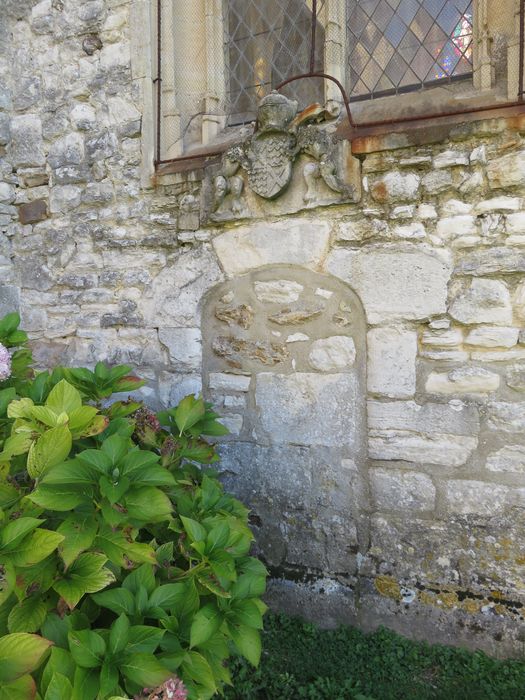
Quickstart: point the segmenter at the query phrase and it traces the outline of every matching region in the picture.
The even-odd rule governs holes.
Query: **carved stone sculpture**
[[[291,181],[294,162],[301,153],[313,158],[303,168],[303,176],[306,184],[305,203],[310,204],[319,199],[318,194],[320,181],[343,199],[353,199],[354,194],[344,182],[339,171],[339,159],[336,145],[332,137],[318,122],[337,116],[329,113],[319,105],[312,105],[297,116],[297,103],[274,91],[260,101],[256,132],[244,143],[230,148],[223,158],[220,174],[215,177],[213,185],[214,195],[214,211],[212,218],[219,220],[247,215],[242,199],[244,181],[242,175],[244,170],[249,188],[261,198],[273,200],[283,193]]]

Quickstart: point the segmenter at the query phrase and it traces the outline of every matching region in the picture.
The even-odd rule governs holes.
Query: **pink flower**
[[[187,690],[185,687],[183,682],[177,676],[169,679],[163,684],[152,692],[148,697],[148,700],[187,700]]]
[[[7,349],[0,343],[0,381],[3,381],[7,379],[11,376],[11,357]]]

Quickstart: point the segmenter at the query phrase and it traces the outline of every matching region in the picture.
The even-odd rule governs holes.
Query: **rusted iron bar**
[[[314,72],[315,70],[316,39],[317,19],[317,0],[312,0],[312,15],[311,38],[310,57],[310,61],[309,72]]]
[[[521,102],[524,98],[524,92],[525,48],[525,0],[520,0],[520,30],[519,39],[520,43],[519,54],[519,90],[518,97]]]
[[[157,89],[157,97],[156,134],[156,154],[155,165],[161,164],[161,148],[162,98],[162,58],[161,54],[162,50],[162,40],[161,36],[162,28],[162,0],[157,0],[157,75],[155,81]]]
[[[347,116],[349,123],[352,127],[356,126],[352,117],[347,94],[341,82],[333,76],[330,75],[323,72],[316,72],[311,72],[291,77],[280,83],[275,89],[278,91],[288,84],[297,80],[308,78],[322,78],[334,82],[338,87],[342,95],[346,110]]]

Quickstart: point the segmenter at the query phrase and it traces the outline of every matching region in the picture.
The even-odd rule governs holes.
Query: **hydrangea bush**
[[[227,659],[235,652],[257,666],[260,656],[260,631],[266,607],[261,600],[267,573],[263,565],[249,554],[252,539],[246,507],[224,491],[210,465],[219,459],[209,439],[227,432],[204,399],[188,396],[176,407],[156,414],[133,399],[108,401],[112,395],[131,391],[143,385],[128,366],[109,367],[99,362],[93,371],[84,368],[34,372],[25,334],[18,330],[19,316],[11,314],[0,321],[0,700],[120,700],[130,698],[207,700],[231,683]]]

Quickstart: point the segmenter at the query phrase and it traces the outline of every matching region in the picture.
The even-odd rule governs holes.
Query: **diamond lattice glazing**
[[[348,54],[347,75],[348,91],[351,96],[374,96],[379,94],[406,90],[436,81],[470,74],[472,70],[472,2],[468,0],[347,0]]]

